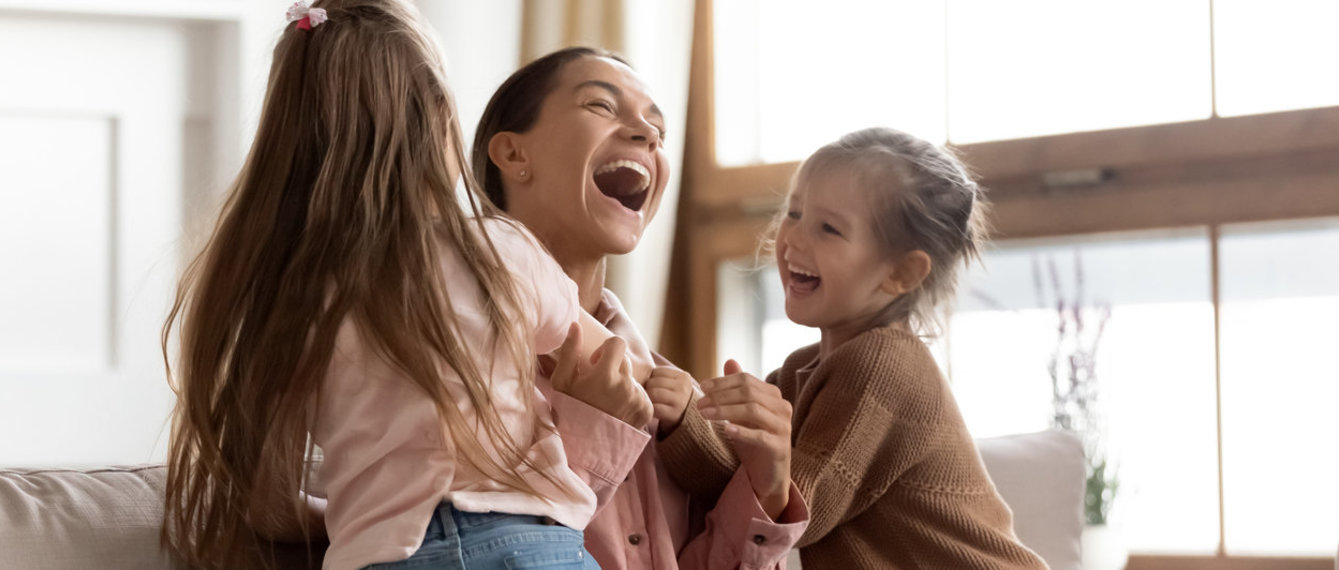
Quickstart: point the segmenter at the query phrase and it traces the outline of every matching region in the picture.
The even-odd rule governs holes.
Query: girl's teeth
[[[808,271],[792,266],[787,268],[793,273],[795,273],[809,277],[818,277],[817,273],[812,273]]]

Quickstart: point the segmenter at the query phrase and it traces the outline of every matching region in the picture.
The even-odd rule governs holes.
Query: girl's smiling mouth
[[[821,278],[815,273],[792,264],[788,264],[788,271],[790,288],[797,293],[804,294],[811,293],[821,285]]]

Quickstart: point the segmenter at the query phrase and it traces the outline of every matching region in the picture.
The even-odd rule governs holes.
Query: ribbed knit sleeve
[[[678,426],[669,434],[655,444],[671,479],[681,488],[687,491],[699,500],[714,504],[741,464],[732,445],[720,431],[718,423],[714,423],[702,416],[697,407],[695,394]]]
[[[819,541],[840,524],[856,517],[882,497],[894,480],[923,459],[931,451],[920,442],[931,441],[940,416],[938,376],[918,369],[924,364],[908,354],[920,341],[907,333],[892,329],[875,329],[850,340],[828,355],[801,381],[795,358],[779,371],[776,378],[783,391],[793,393],[796,423],[793,433],[792,477],[810,503],[811,522],[799,544],[801,548]],[[889,350],[904,344],[911,350]]]

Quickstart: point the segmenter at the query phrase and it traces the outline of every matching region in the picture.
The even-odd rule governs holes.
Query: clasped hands
[[[627,349],[626,342],[616,336],[608,339],[591,354],[588,362],[577,354],[581,332],[574,326],[563,344],[554,355],[557,363],[550,377],[554,388],[633,426],[645,426],[653,417],[659,420],[661,434],[669,434],[679,425],[698,391],[693,378],[683,370],[638,361]],[[723,376],[704,381],[696,404],[705,419],[721,422],[749,476],[754,492],[768,515],[775,519],[784,509],[789,500],[792,408],[776,387],[744,372],[734,360],[726,362]]]

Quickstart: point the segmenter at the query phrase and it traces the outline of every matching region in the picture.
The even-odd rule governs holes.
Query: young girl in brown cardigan
[[[1047,565],[1016,539],[1011,514],[991,483],[948,386],[919,334],[933,332],[938,308],[954,295],[957,268],[978,253],[983,236],[981,192],[958,160],[934,145],[892,129],[874,128],[851,133],[815,152],[800,166],[775,233],[775,255],[785,293],[785,311],[793,322],[821,329],[821,342],[795,351],[768,379],[793,407],[791,469],[794,480],[811,506],[811,522],[798,544],[805,569],[1038,569]],[[658,444],[672,475],[685,487],[710,496],[733,469],[745,449],[767,433],[735,424],[718,425],[725,439],[701,421],[684,421]],[[724,408],[756,406],[753,393],[767,386],[728,363],[727,376],[703,382],[704,396],[683,412],[715,420]]]

